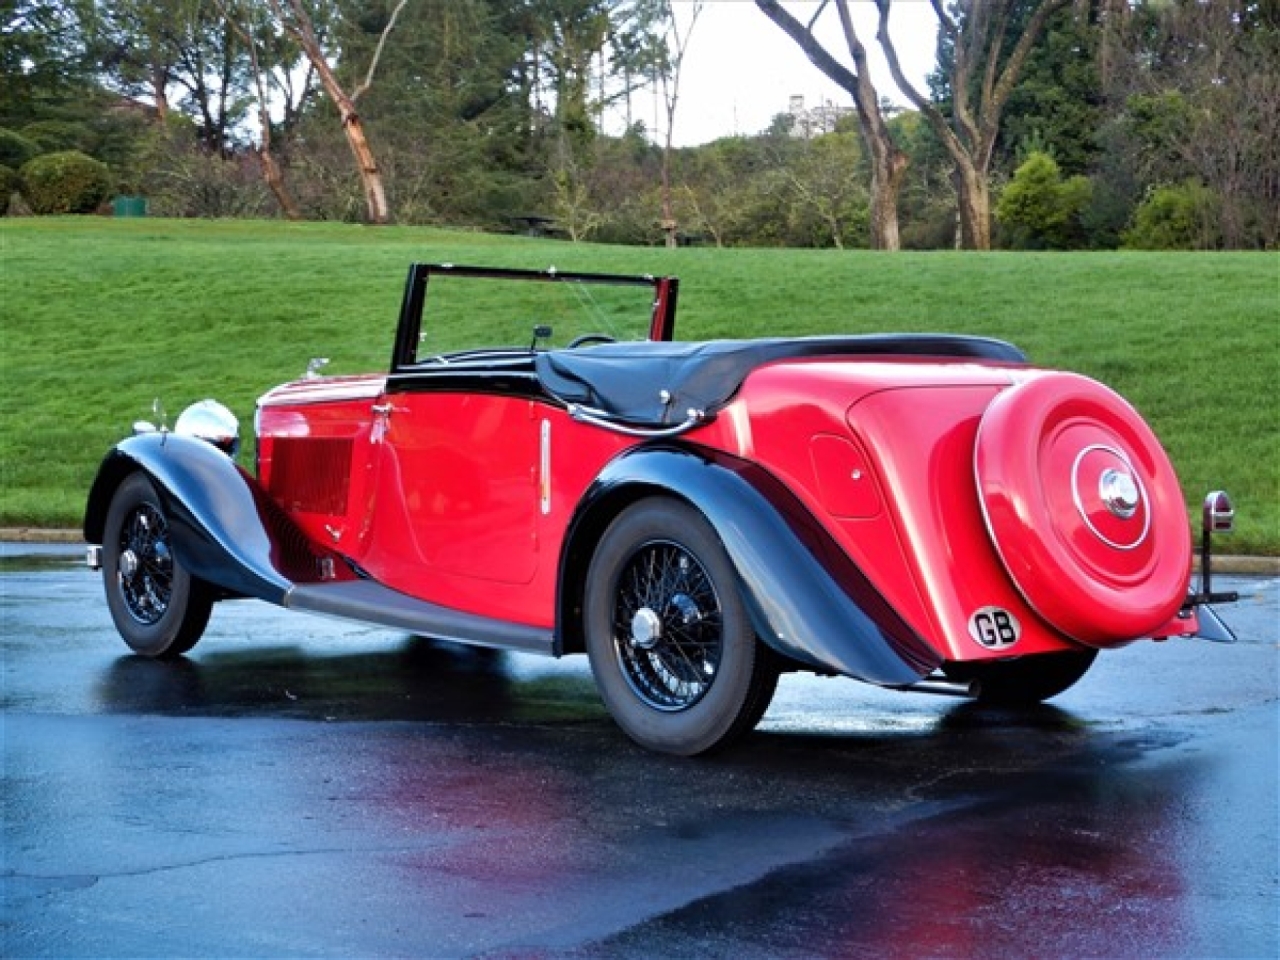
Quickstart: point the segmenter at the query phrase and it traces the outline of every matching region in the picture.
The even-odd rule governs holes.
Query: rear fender
[[[611,520],[628,505],[647,495],[676,496],[698,509],[715,528],[737,572],[744,599],[759,637],[781,654],[814,669],[839,673],[882,685],[907,685],[928,674],[941,660],[901,618],[803,506],[780,482],[756,465],[707,450],[668,446],[635,448],[612,461],[589,488],[571,524],[561,559],[558,611],[563,652],[582,650],[581,613],[587,572],[594,547]]]
[[[89,494],[84,524],[86,542],[102,543],[108,508],[119,485],[134,471],[144,471],[152,481],[170,524],[174,556],[192,575],[230,592],[281,604],[293,584],[352,577],[349,569],[335,553],[311,542],[279,506],[275,504],[253,478],[207,441],[165,432],[142,434],[122,441],[105,457]]]

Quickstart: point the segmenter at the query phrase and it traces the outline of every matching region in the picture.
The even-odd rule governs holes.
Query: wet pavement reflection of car
[[[766,720],[741,748],[703,762],[664,757],[631,746],[608,720],[583,663],[471,650],[333,621],[291,617],[254,604],[223,604],[198,652],[168,664],[121,654],[88,572],[60,566],[3,572],[4,645],[5,955],[400,956],[1142,956],[1276,955],[1276,580],[1244,581],[1245,599],[1228,612],[1243,639],[1233,646],[1186,640],[1124,649],[1053,706],[1011,712],[957,700],[883,693],[844,680],[785,677]]]

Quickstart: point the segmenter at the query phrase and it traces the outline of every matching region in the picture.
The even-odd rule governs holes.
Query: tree
[[[1121,172],[1135,174],[1129,192],[1134,200],[1153,188],[1197,182],[1215,196],[1217,236],[1210,245],[1233,247],[1273,247],[1280,242],[1280,71],[1280,6],[1236,0],[1210,3],[1172,0],[1138,4],[1118,34],[1117,53],[1107,88],[1116,114],[1106,134],[1121,160],[1117,165]]]
[[[282,213],[289,220],[302,220],[301,210],[286,185],[283,172],[273,152],[269,96],[259,53],[259,41],[256,34],[263,32],[262,25],[253,23],[249,18],[249,13],[232,6],[230,0],[216,0],[226,19],[241,39],[248,53],[256,96],[259,125],[259,144],[256,148],[266,184],[279,205]],[[290,102],[286,96],[286,105]]]
[[[929,0],[940,24],[940,41],[949,54],[948,98],[939,104],[927,97],[905,76],[889,29],[892,0],[875,0],[879,15],[877,36],[897,86],[929,122],[953,162],[961,243],[967,249],[989,250],[991,242],[990,191],[989,172],[1003,111],[1034,45],[1041,35],[1049,18],[1073,0],[956,0],[949,13],[941,0]]]
[[[0,127],[17,128],[34,120],[46,118],[49,108],[59,108],[75,99],[89,85],[90,73],[84,53],[79,20],[66,4],[47,0],[18,0],[5,4],[0,22]]]
[[[662,227],[666,247],[673,248],[678,245],[678,223],[674,215],[671,173],[674,125],[679,99],[680,79],[690,39],[704,7],[702,0],[696,0],[690,5],[688,22],[682,29],[671,0],[660,0],[660,15],[652,19],[665,24],[665,32],[661,38],[661,57],[656,66],[665,108],[665,130],[661,172]]]
[[[880,96],[870,77],[866,50],[857,33],[849,8],[848,0],[834,0],[843,35],[854,68],[850,69],[835,58],[814,35],[813,27],[828,5],[827,0],[821,3],[807,27],[783,8],[779,0],[755,0],[757,7],[796,42],[815,66],[852,96],[859,119],[859,127],[871,164],[871,186],[870,228],[872,246],[877,249],[896,250],[900,248],[897,202],[908,160],[895,143],[881,106]],[[882,24],[887,30],[887,12],[882,12]]]
[[[1102,88],[1103,48],[1113,14],[1106,6],[1114,0],[1078,0],[1069,7],[1059,11],[1049,20],[1039,43],[1033,48],[1006,105],[993,162],[994,169],[1011,172],[1026,158],[1029,147],[1044,149],[1052,155],[1065,176],[1088,173],[1095,165],[1101,149],[1097,134],[1105,121],[1105,99]]]
[[[343,84],[331,62],[337,59],[334,51],[327,49],[329,37],[317,29],[316,20],[303,0],[265,0],[277,25],[297,43],[314,69],[322,87],[338,113],[342,129],[355,162],[364,192],[367,223],[384,225],[390,221],[390,211],[382,178],[357,108],[358,101],[372,86],[385,44],[408,0],[398,0],[378,33],[378,40],[363,77],[352,87]],[[335,18],[341,15],[336,6],[325,2],[316,8],[328,17]]]
[[[219,3],[207,0],[85,0],[83,19],[87,46],[101,66],[102,82],[128,97],[150,99],[161,123],[175,107],[195,122],[198,138],[205,148],[229,157],[236,144],[236,130],[246,117],[251,83],[248,55],[231,23],[223,16]]]
[[[856,239],[865,244],[866,240],[863,230],[867,222],[867,191],[849,172],[858,168],[861,152],[854,133],[836,131],[800,141],[794,158],[781,167],[792,194],[796,213],[813,218],[819,228],[804,238],[806,245],[844,247],[848,241]]]

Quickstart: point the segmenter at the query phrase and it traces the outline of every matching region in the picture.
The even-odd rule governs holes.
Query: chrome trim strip
[[[647,439],[660,439],[676,437],[705,422],[708,418],[705,411],[691,408],[687,412],[686,419],[680,424],[666,428],[646,428],[632,427],[613,420],[603,411],[596,410],[576,404],[569,404],[567,410],[572,419],[631,437]]]

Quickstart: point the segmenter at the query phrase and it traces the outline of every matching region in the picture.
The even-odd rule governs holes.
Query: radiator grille
[[[347,513],[353,442],[350,438],[276,438],[273,447],[270,492],[274,498],[288,510],[339,516]]]

